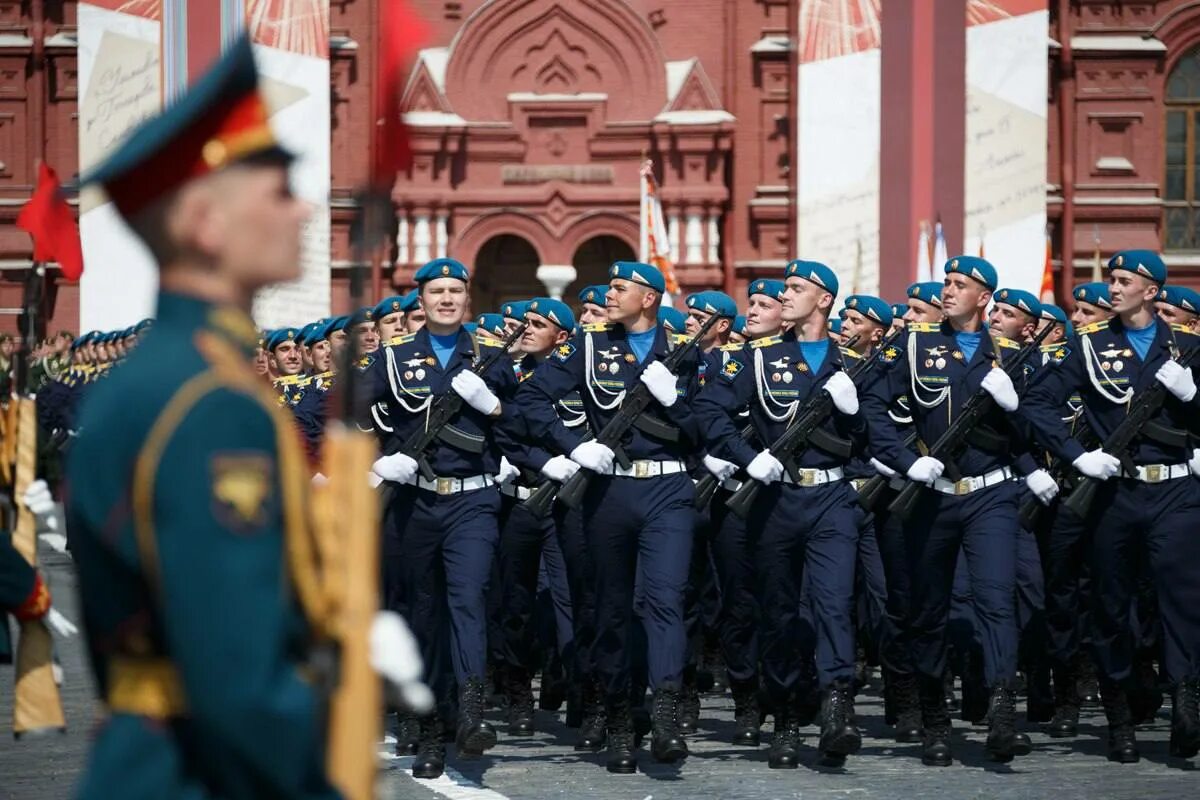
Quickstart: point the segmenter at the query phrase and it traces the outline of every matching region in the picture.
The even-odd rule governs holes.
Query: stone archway
[[[597,235],[581,243],[573,256],[572,263],[576,271],[576,278],[565,290],[563,298],[574,305],[579,292],[588,285],[608,283],[608,270],[613,262],[623,260],[636,260],[636,255],[632,246],[622,238],[614,235]]]
[[[538,251],[527,239],[513,233],[504,233],[489,238],[480,248],[474,260],[474,269],[471,292],[472,316],[497,311],[503,303],[513,300],[521,300],[545,294],[545,287],[538,277],[539,258]]]

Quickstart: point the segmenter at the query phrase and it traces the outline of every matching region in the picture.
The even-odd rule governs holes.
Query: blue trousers
[[[570,509],[559,502],[553,506],[553,516],[557,538],[565,569],[570,598],[573,648],[570,663],[574,678],[578,680],[594,672],[593,646],[595,638],[595,575],[583,531],[582,517],[579,511]]]
[[[1190,476],[1154,485],[1126,479],[1115,479],[1106,484],[1092,510],[1096,524],[1092,554],[1093,643],[1101,673],[1116,683],[1130,680],[1136,644],[1131,608],[1138,589],[1138,564],[1146,559],[1157,591],[1162,634],[1162,664],[1170,680],[1176,681],[1200,674],[1200,537],[1196,520],[1200,519],[1200,480]]]
[[[881,660],[884,665],[898,674],[909,675],[913,672],[909,623],[911,612],[911,585],[903,527],[899,518],[887,510],[887,506],[895,497],[895,493],[890,490],[885,492],[879,504],[871,514],[886,585],[887,611],[894,637],[888,644],[881,643]]]
[[[852,616],[858,535],[855,494],[847,482],[838,482],[820,487],[799,487],[777,483],[764,487],[747,522],[755,552],[758,597],[762,615],[760,641],[765,686],[775,702],[785,702],[800,680],[802,655],[799,644],[802,637],[801,607],[805,580],[815,634],[815,653],[818,685],[824,689],[838,679],[853,679],[856,657]]]
[[[627,696],[629,689],[631,640],[635,624],[635,582],[640,584],[642,608],[641,619],[647,642],[647,672],[650,688],[681,688],[686,652],[686,635],[683,617],[684,595],[688,579],[694,523],[694,486],[689,476],[683,473],[655,478],[593,477],[582,507],[584,532],[595,572],[596,617],[595,664],[610,698]]]
[[[887,666],[892,666],[885,660],[895,648],[895,641],[899,633],[898,628],[888,612],[886,573],[884,569],[879,543],[876,537],[873,515],[856,505],[855,510],[858,530],[857,567],[858,625],[872,649]]]
[[[1086,580],[1092,545],[1092,528],[1057,500],[1041,515],[1035,532],[1039,546],[1044,579],[1044,604],[1045,642],[1048,656],[1053,667],[1062,670],[1070,668],[1080,648],[1083,635],[1087,630],[1090,605],[1090,581]]]
[[[393,499],[393,511],[402,560],[400,572],[408,619],[425,657],[435,664],[439,640],[448,636],[450,658],[459,687],[471,676],[483,680],[486,670],[487,638],[486,596],[498,535],[499,491],[493,487],[446,496],[408,486],[398,488]]]
[[[982,645],[985,682],[989,687],[1015,676],[1017,657],[1017,631],[1014,608],[1015,604],[1017,517],[1017,486],[1005,483],[957,497],[926,490],[919,511],[905,524],[905,539],[912,583],[912,643],[915,667],[919,675],[940,679],[946,668],[947,625],[959,549],[964,554],[970,594],[970,606]]]
[[[718,624],[719,640],[730,680],[741,682],[757,679],[759,671],[758,627],[759,611],[755,590],[755,565],[750,540],[744,520],[728,510],[725,503],[732,493],[719,488],[710,507],[713,534],[711,544],[713,564],[721,594],[721,614]]]

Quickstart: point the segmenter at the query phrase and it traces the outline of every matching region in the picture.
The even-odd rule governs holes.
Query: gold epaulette
[[[482,336],[480,337],[476,337],[477,342],[480,346],[493,347],[501,347],[504,345],[504,341],[488,336]]]
[[[673,333],[669,335],[669,341],[674,344],[677,345],[685,343],[691,338],[686,335],[682,334],[677,334]]]
[[[911,322],[907,324],[906,329],[911,332],[936,332],[941,330],[942,323],[938,322]]]
[[[1040,351],[1044,353],[1051,353],[1063,347],[1063,342],[1048,344],[1044,344],[1040,345]]]
[[[843,346],[839,348],[844,357],[857,360],[861,360],[863,356],[852,349]]]
[[[612,327],[610,323],[604,322],[606,323],[594,323],[586,324],[582,326],[583,331],[592,333],[597,332],[605,332],[611,330]]]
[[[408,343],[414,340],[417,334],[402,334],[394,337],[387,341],[383,346],[394,346]]]
[[[1175,332],[1191,335],[1200,335],[1191,326],[1175,323],[1170,323],[1171,330]]]
[[[750,347],[755,349],[770,346],[782,342],[782,336],[778,335],[767,336],[751,340],[749,344]]]
[[[993,337],[996,344],[1007,349],[1021,349],[1021,344],[1007,337]]]
[[[1076,333],[1080,335],[1085,335],[1094,333],[1108,328],[1109,322],[1108,320],[1101,320],[1103,321],[1094,322],[1076,329]]]
[[[297,374],[298,375],[292,375],[282,376],[274,380],[273,384],[278,387],[297,385],[303,380],[305,376]]]
[[[725,352],[739,352],[743,349],[745,345],[741,343],[733,343],[720,346],[717,350]]]

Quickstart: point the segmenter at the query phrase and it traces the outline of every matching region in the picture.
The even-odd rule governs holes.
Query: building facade
[[[478,311],[530,294],[565,293],[602,279],[607,264],[638,252],[639,169],[649,159],[658,178],[683,291],[716,286],[737,294],[751,278],[778,270],[794,253],[794,210],[795,28],[802,0],[409,0],[431,29],[403,92],[416,160],[392,191],[397,218],[395,243],[384,265],[383,288],[404,289],[420,262],[439,255],[455,256],[474,268],[473,302]],[[1166,251],[1174,280],[1200,286],[1200,3],[1189,1],[1050,0],[1047,203],[1059,290],[1090,275],[1096,253],[1139,246]],[[32,188],[39,156],[69,175],[77,161],[74,0],[0,0],[0,329],[13,330],[30,253],[28,237],[11,224]],[[377,0],[330,0],[332,55],[333,309],[345,311],[353,189],[366,174],[372,65],[377,48]],[[79,319],[77,286],[53,282],[51,326],[73,328]],[[951,4],[910,0],[927,8],[935,25]],[[900,242],[881,241],[881,250],[912,253],[908,231]],[[948,230],[949,250],[961,249],[961,231]],[[906,284],[909,274],[889,275],[885,289]],[[904,273],[913,259],[905,255],[887,269]]]

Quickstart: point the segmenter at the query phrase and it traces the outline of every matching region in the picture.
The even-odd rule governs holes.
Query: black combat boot
[[[789,700],[777,703],[774,713],[774,733],[772,742],[768,752],[768,765],[770,769],[797,769],[799,762],[800,726],[795,715],[795,703]]]
[[[1170,746],[1170,756],[1187,759],[1195,757],[1200,751],[1200,678],[1193,677],[1179,682],[1174,689]]]
[[[1112,682],[1105,680],[1101,688],[1101,697],[1109,727],[1108,760],[1120,763],[1137,763],[1141,757],[1137,747],[1134,723],[1126,691]]]
[[[632,774],[636,772],[636,752],[635,737],[629,702],[625,697],[613,702],[609,702],[606,708],[607,714],[607,759],[606,768],[610,773],[623,774]]]
[[[1026,714],[1027,721],[1031,723],[1042,723],[1049,722],[1053,717],[1056,708],[1054,694],[1051,684],[1051,673],[1049,665],[1039,658],[1034,661],[1027,673]]]
[[[527,671],[519,667],[507,666],[505,670],[504,689],[507,698],[509,733],[514,736],[528,736],[534,733],[534,713],[531,677]]]
[[[822,696],[818,683],[815,662],[811,659],[807,659],[802,663],[800,678],[795,688],[790,712],[797,726],[802,728],[813,724],[821,711]]]
[[[415,715],[405,712],[397,712],[398,725],[397,723],[395,753],[399,756],[416,755],[419,749],[420,735],[420,725],[419,720]]]
[[[469,757],[479,756],[485,751],[495,746],[497,739],[496,732],[484,718],[485,686],[481,678],[473,676],[467,679],[464,686],[460,689],[459,712],[455,742],[460,756]]]
[[[576,751],[599,752],[605,746],[608,721],[607,710],[601,685],[595,676],[588,676],[584,679],[582,690],[583,717],[578,740],[575,746]],[[628,715],[628,704],[624,712]]]
[[[687,745],[680,728],[679,721],[681,692],[675,689],[659,687],[654,693],[652,716],[652,735],[651,752],[657,762],[672,763],[685,758],[688,754]]]
[[[541,686],[538,698],[538,707],[543,711],[557,712],[566,701],[569,685],[558,657],[555,655],[548,660],[542,671]]]
[[[747,681],[730,680],[735,708],[735,731],[732,742],[735,745],[754,747],[759,746],[761,739],[760,729],[761,721],[761,712],[758,700],[758,680],[751,679]]]
[[[1074,672],[1080,701],[1082,705],[1101,705],[1101,696],[1098,675],[1095,663],[1090,655],[1081,649],[1076,655]]]
[[[1133,720],[1135,725],[1152,723],[1156,719],[1157,713],[1165,703],[1164,693],[1159,685],[1158,676],[1151,661],[1143,652],[1136,656],[1133,668],[1134,680],[1133,687],[1127,691]]]
[[[923,677],[918,679],[923,728],[922,763],[928,766],[946,767],[952,764],[951,735],[952,728],[950,716],[946,703],[944,679]]]
[[[678,720],[679,730],[686,734],[695,732],[698,727],[701,706],[700,695],[696,680],[698,674],[692,670],[689,677],[689,671],[685,670],[683,687],[680,693]]]
[[[891,683],[892,704],[895,717],[895,741],[902,743],[917,742],[921,740],[922,728],[922,719],[918,683],[915,675],[893,673]]]
[[[1002,681],[993,688],[987,713],[989,728],[986,744],[988,755],[994,762],[1005,763],[1011,761],[1016,754],[1017,746],[1016,715],[1016,703],[1015,694],[1010,681]]]
[[[442,740],[442,724],[438,715],[435,713],[419,718],[418,750],[412,765],[412,774],[413,778],[434,779],[443,775],[445,762],[445,746]]]
[[[945,707],[950,712],[956,712],[960,710],[960,703],[955,691],[954,685],[955,677],[954,673],[948,666],[943,676],[943,692]]]
[[[582,724],[584,711],[583,696],[583,681],[576,679],[571,681],[567,691],[566,711],[564,717],[564,725],[569,728],[578,729]]]
[[[821,711],[821,734],[818,747],[819,759],[824,766],[840,766],[844,763],[846,756],[857,753],[861,746],[861,735],[856,725],[854,710],[853,682],[849,679],[838,679],[824,694]]]
[[[646,686],[635,679],[631,681],[630,700],[630,711],[637,745],[640,745],[643,738],[650,733],[652,726],[650,714],[646,706]]]
[[[1080,709],[1080,698],[1075,674],[1072,668],[1063,668],[1055,667],[1053,676],[1054,680],[1055,711],[1052,718],[1044,728],[1046,734],[1052,738],[1071,738],[1077,734]]]

